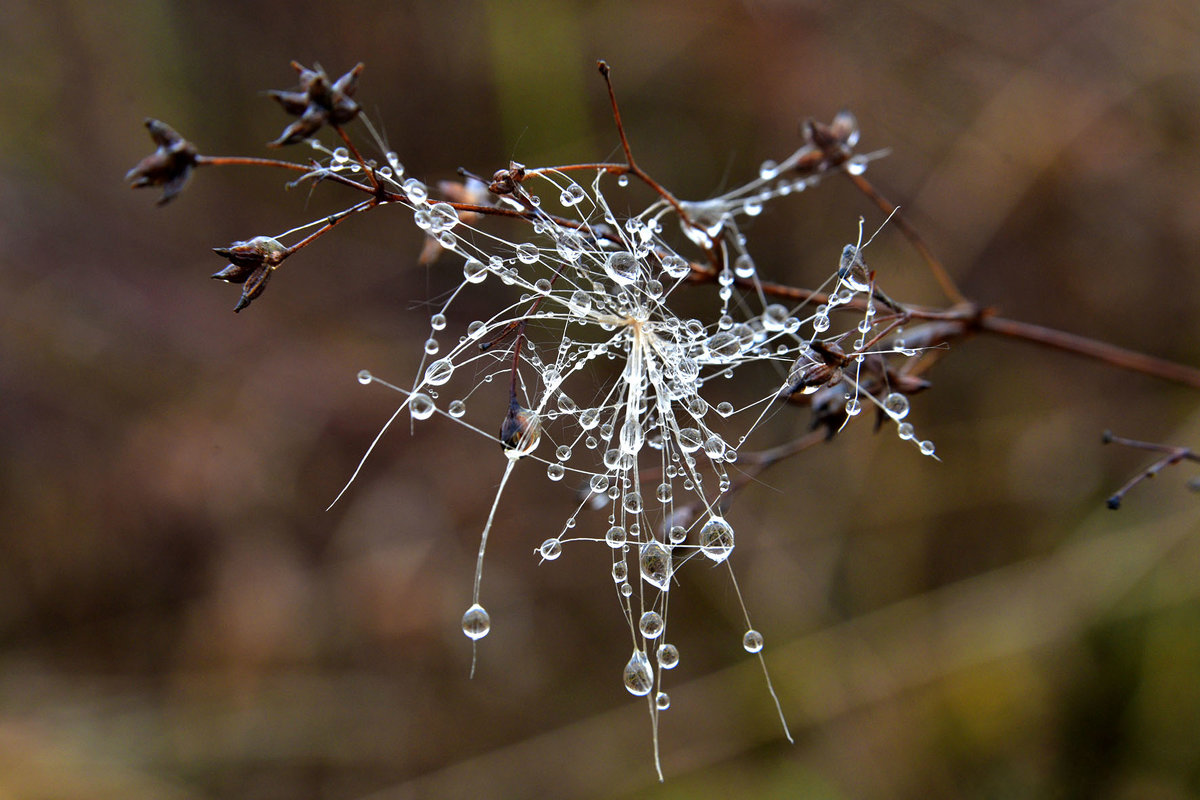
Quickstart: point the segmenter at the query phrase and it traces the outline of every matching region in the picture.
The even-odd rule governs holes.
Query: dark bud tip
[[[1113,442],[1114,436],[1111,430],[1106,430],[1102,432],[1101,439],[1101,444],[1108,444]]]
[[[608,77],[611,71],[610,67],[606,61],[602,59],[597,61],[597,67],[601,75]]]
[[[1106,505],[1109,510],[1119,510],[1121,503],[1121,497],[1117,495],[1113,495],[1106,500]]]

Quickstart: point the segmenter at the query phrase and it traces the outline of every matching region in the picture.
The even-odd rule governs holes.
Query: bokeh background
[[[1101,431],[1200,446],[1197,391],[1017,343],[980,337],[944,358],[911,418],[937,444],[942,464],[863,424],[768,473],[738,496],[736,569],[797,743],[784,742],[756,661],[742,653],[740,609],[722,570],[688,569],[673,594],[671,628],[683,654],[661,728],[666,785],[654,780],[645,707],[619,681],[629,647],[600,547],[539,566],[531,552],[575,507],[571,491],[519,469],[490,547],[486,584],[494,626],[473,681],[459,619],[468,602],[478,533],[503,465],[501,456],[443,421],[389,434],[345,499],[325,511],[396,400],[353,379],[361,367],[405,383],[417,365],[432,298],[455,284],[456,260],[418,267],[421,238],[403,213],[361,217],[288,262],[261,301],[235,317],[237,290],[207,278],[222,265],[208,249],[310,220],[344,203],[335,187],[286,192],[278,173],[206,169],[165,209],[120,179],[151,148],[140,121],[159,116],[211,154],[261,155],[288,120],[262,90],[294,86],[291,58],[340,72],[366,62],[358,97],[411,172],[431,181],[505,166],[599,160],[620,154],[595,59],[610,61],[638,161],[681,197],[709,197],[795,149],[801,120],[853,109],[867,149],[892,148],[868,176],[906,211],[970,296],[1013,316],[1200,365],[1200,6],[1192,2],[789,2],[712,0],[624,2],[9,2],[0,11],[0,678],[0,798],[798,797],[833,798],[1079,797],[1168,799],[1200,796],[1200,497],[1187,492],[1188,467],[1169,470],[1111,513],[1102,501],[1148,458],[1098,443]],[[762,273],[809,286],[828,275],[862,215],[876,225],[880,214],[844,180],[770,207],[746,232]],[[870,262],[893,297],[940,303],[936,285],[894,228],[873,243]],[[809,422],[801,408],[761,430],[762,447],[799,435]]]

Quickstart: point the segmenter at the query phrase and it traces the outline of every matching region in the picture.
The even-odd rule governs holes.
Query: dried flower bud
[[[287,113],[297,117],[270,146],[277,147],[296,143],[314,136],[324,124],[342,125],[348,123],[358,115],[361,107],[351,98],[356,91],[358,78],[365,66],[361,62],[331,84],[324,70],[317,64],[312,70],[294,61],[291,66],[300,74],[300,91],[271,91],[270,95],[277,100]]]
[[[155,152],[143,159],[125,175],[125,180],[135,188],[151,186],[163,186],[163,192],[157,204],[164,205],[182,191],[196,163],[198,152],[194,145],[186,140],[167,124],[148,117],[144,122],[157,148]]]
[[[488,188],[493,194],[505,195],[515,193],[517,186],[525,179],[525,166],[512,160],[508,168],[499,170],[494,173],[493,180]]]
[[[234,310],[239,313],[263,292],[272,272],[290,253],[289,249],[271,237],[260,236],[244,242],[235,242],[226,248],[214,248],[214,252],[231,261],[223,270],[213,274],[212,278],[243,285],[242,295]]]

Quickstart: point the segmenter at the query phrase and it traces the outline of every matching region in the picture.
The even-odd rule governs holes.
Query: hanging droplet
[[[677,279],[685,277],[690,273],[690,265],[687,260],[675,254],[671,254],[662,260],[663,268],[667,275],[673,278]]]
[[[657,692],[655,699],[655,708],[661,711],[669,710],[671,702],[669,695],[664,692]]]
[[[478,640],[488,635],[490,631],[490,617],[487,612],[480,604],[476,603],[467,610],[462,619],[462,629],[465,635],[473,640]]]
[[[519,261],[525,264],[531,264],[535,263],[539,260],[540,254],[538,247],[531,243],[522,243],[516,247],[516,255]]]
[[[698,542],[704,555],[715,562],[719,563],[726,560],[734,547],[734,533],[732,527],[722,518],[714,515],[701,529],[698,536]]]
[[[659,637],[663,632],[665,627],[664,622],[660,614],[654,611],[647,611],[641,617],[639,621],[639,629],[642,635],[648,639],[654,639]]]
[[[465,261],[463,269],[464,279],[470,283],[480,283],[487,277],[487,268],[482,262],[474,258],[469,258]]]
[[[673,544],[679,544],[685,541],[687,533],[686,529],[680,525],[673,525],[670,529],[668,534],[670,542]]]
[[[464,415],[466,410],[464,401],[460,399],[457,399],[450,402],[447,410],[450,415],[455,418],[460,418]]]
[[[653,670],[645,653],[640,650],[635,649],[629,661],[624,668],[624,682],[628,691],[635,696],[645,696],[653,689],[654,681]]]
[[[857,415],[861,412],[862,408],[861,402],[856,398],[852,397],[845,403],[845,411],[847,415],[852,417]]]
[[[625,492],[622,500],[622,504],[625,511],[631,514],[636,514],[640,513],[643,507],[641,493],[636,491]]]
[[[368,370],[364,369],[357,372],[357,379],[360,384],[366,385],[371,383],[373,379],[372,374]]]
[[[676,645],[664,643],[658,646],[656,653],[657,662],[662,669],[673,669],[679,664],[679,653]]]
[[[539,548],[539,553],[542,558],[546,560],[556,560],[561,554],[561,542],[557,539],[552,538],[544,541]]]
[[[628,576],[628,568],[626,563],[623,559],[619,561],[615,561],[612,568],[612,575],[614,582],[620,584],[626,580]]]
[[[552,463],[547,466],[547,477],[553,481],[561,481],[565,474],[565,469],[561,463]]]
[[[884,410],[894,419],[898,420],[902,419],[909,413],[910,405],[906,396],[897,392],[892,392],[887,395],[883,401]]]
[[[620,526],[612,526],[606,533],[605,541],[612,549],[619,549],[624,546],[627,540],[627,534],[625,529]]]
[[[754,629],[750,629],[743,635],[743,647],[749,653],[757,653],[761,651],[764,644],[764,640],[761,633]]]
[[[652,585],[664,591],[669,590],[672,566],[670,551],[657,541],[653,540],[641,545],[639,557],[641,574],[643,579]]]
[[[427,419],[433,415],[436,407],[432,399],[427,394],[421,393],[416,393],[410,396],[409,407],[411,417],[416,420],[423,420]]]
[[[935,444],[930,440],[925,440],[919,443],[920,452],[924,455],[929,456],[933,456],[935,452]]]
[[[570,207],[576,205],[582,201],[585,196],[585,192],[583,188],[577,184],[572,183],[563,190],[560,196],[560,201],[562,205]]]
[[[905,422],[899,424],[897,427],[897,435],[903,440],[913,439],[915,432],[914,426],[910,423]]]

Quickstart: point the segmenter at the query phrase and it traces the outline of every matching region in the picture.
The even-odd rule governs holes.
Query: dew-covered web
[[[390,151],[376,178],[403,197],[416,225],[443,251],[439,264],[457,264],[463,279],[432,315],[418,375],[405,387],[360,371],[362,384],[379,383],[404,397],[379,436],[401,417],[411,425],[457,424],[493,441],[501,480],[482,530],[472,595],[461,624],[474,649],[492,628],[482,580],[487,541],[510,477],[516,469],[542,471],[548,481],[580,493],[576,508],[533,552],[539,562],[555,562],[566,549],[587,546],[606,551],[605,568],[630,635],[630,655],[614,665],[630,694],[646,698],[658,766],[658,719],[671,705],[667,675],[684,661],[671,637],[668,599],[683,567],[693,561],[724,566],[744,617],[743,647],[760,661],[786,735],[787,727],[763,659],[764,637],[753,625],[730,564],[740,535],[730,499],[738,487],[739,456],[751,435],[783,407],[790,396],[822,393],[826,411],[843,427],[869,404],[929,456],[934,446],[915,440],[906,395],[889,388],[881,360],[918,354],[899,338],[898,311],[876,286],[859,244],[847,245],[820,298],[786,305],[767,296],[738,223],[760,213],[765,204],[810,188],[823,176],[787,177],[808,146],[780,163],[766,162],[757,178],[719,197],[693,203],[657,200],[637,214],[620,217],[612,209],[631,207],[629,180],[605,167],[526,171],[511,192],[494,196],[468,181],[464,188],[523,221],[527,234],[515,242],[489,231],[487,216],[435,199],[422,181],[408,176]],[[477,291],[500,300],[490,317],[471,319],[456,315],[456,301]],[[757,386],[758,399],[735,405],[720,389],[752,366],[744,381]],[[330,171],[360,167],[340,148],[326,152]],[[834,331],[830,312],[846,309],[851,328]],[[508,401],[496,403],[496,390],[481,392],[488,384],[507,388]],[[844,168],[862,171],[870,157],[856,156]]]

